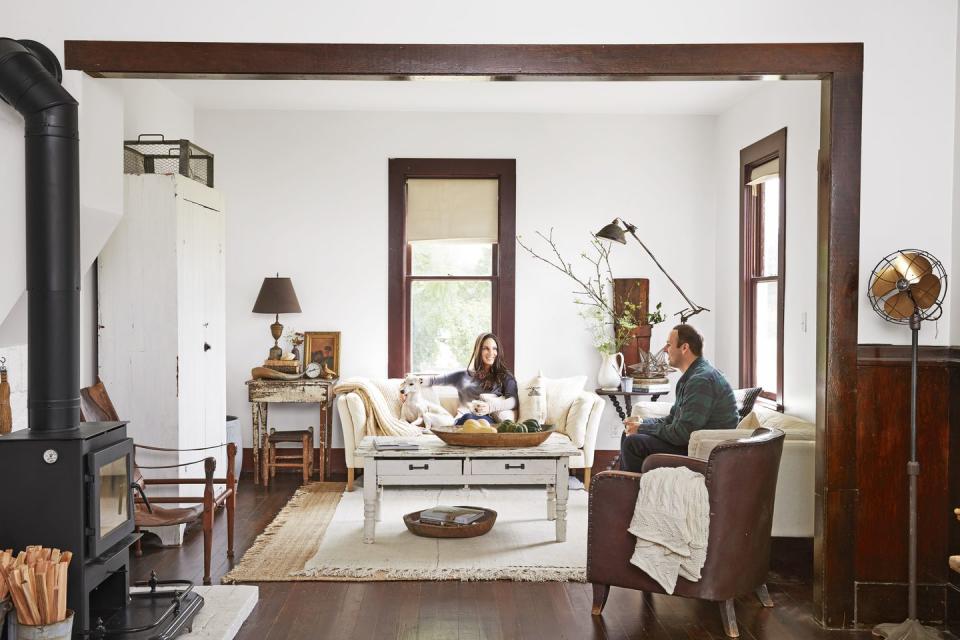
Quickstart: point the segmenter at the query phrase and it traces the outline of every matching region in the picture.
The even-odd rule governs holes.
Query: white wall
[[[516,158],[517,162],[517,230],[530,243],[536,232],[555,227],[555,237],[567,259],[579,263],[578,253],[588,249],[591,233],[619,215],[637,224],[665,265],[696,301],[712,308],[714,249],[711,217],[714,202],[712,172],[713,118],[480,114],[253,112],[198,112],[197,133],[216,154],[217,187],[227,195],[227,412],[240,416],[248,433],[250,420],[244,382],[271,345],[268,327],[272,318],[250,312],[263,278],[276,272],[292,278],[304,313],[280,317],[285,326],[305,330],[341,330],[341,375],[386,376],[387,360],[387,170],[390,157]],[[573,301],[571,281],[521,251],[517,252],[516,373],[522,377],[541,369],[548,377],[589,374],[591,386],[600,362]],[[679,310],[683,302],[637,245],[614,248],[613,266],[616,277],[651,277],[651,302],[662,301],[667,310]],[[272,423],[279,427],[318,424],[314,410],[279,407],[270,411]],[[615,449],[619,442],[610,435],[615,422],[612,407],[607,406],[608,429],[602,429],[598,447]],[[697,321],[712,345],[713,320],[707,313]],[[550,250],[544,243],[536,243],[542,253]],[[664,328],[653,339],[664,340]]]
[[[135,140],[141,134],[163,134],[167,140],[188,139],[194,140],[194,111],[193,106],[171,91],[161,81],[137,79],[129,79],[115,84],[120,85],[124,101],[124,118],[123,127],[125,139]]]
[[[739,378],[739,308],[740,150],[776,131],[787,127],[786,222],[784,340],[784,402],[786,411],[813,421],[815,417],[817,218],[817,165],[820,130],[820,90],[819,81],[773,83],[718,116],[715,153],[716,205],[716,300],[717,366],[723,370],[734,385]],[[805,314],[806,329],[801,325]]]
[[[507,0],[494,0],[472,8],[426,0],[412,0],[392,10],[376,0],[337,4],[292,0],[280,10],[262,3],[215,0],[191,5],[189,20],[166,6],[106,0],[93,8],[64,0],[25,6],[4,21],[7,35],[42,40],[59,54],[64,38],[76,39],[287,42],[652,43],[705,42],[863,42],[865,46],[861,242],[861,283],[879,258],[895,247],[910,245],[925,248],[944,259],[951,255],[957,29],[957,4],[952,0],[878,3],[872,0],[790,2],[778,4],[775,12],[763,0],[743,0],[735,5],[704,0],[684,3],[639,3],[626,0],[604,0],[587,7],[571,1],[514,3]],[[859,341],[908,343],[910,334],[871,315],[865,296],[860,296]],[[940,331],[924,330],[924,343],[949,344],[950,313],[948,308]],[[7,113],[0,122],[0,149],[11,139]],[[917,189],[916,160],[924,159],[923,189]],[[22,170],[17,153],[7,155],[14,172]],[[900,231],[906,218],[920,223]],[[17,183],[5,177],[1,188]]]

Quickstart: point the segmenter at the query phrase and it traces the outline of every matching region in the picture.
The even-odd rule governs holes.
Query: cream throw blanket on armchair
[[[333,389],[333,394],[345,394],[353,392],[360,397],[364,405],[366,420],[364,427],[364,435],[375,436],[383,435],[394,436],[415,436],[423,433],[422,429],[397,418],[392,415],[381,390],[365,378],[349,378],[337,384]]]
[[[635,511],[628,531],[638,538],[631,562],[659,583],[669,595],[674,592],[678,575],[695,582],[699,581],[701,569],[705,563],[709,530],[709,498],[703,475],[684,467],[661,467],[642,474]]]

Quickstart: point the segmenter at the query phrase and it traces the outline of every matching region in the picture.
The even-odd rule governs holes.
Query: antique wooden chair
[[[204,459],[204,478],[145,479],[135,461],[134,475],[135,507],[135,526],[137,532],[142,527],[153,527],[189,524],[201,518],[204,541],[204,565],[203,584],[211,584],[210,575],[214,510],[220,506],[225,506],[227,515],[227,557],[232,558],[234,554],[234,525],[237,485],[234,464],[236,449],[235,443],[227,443],[227,472],[225,478],[214,478],[216,461],[212,456]],[[120,421],[103,383],[98,380],[96,384],[81,390],[81,421]],[[148,486],[170,486],[183,485],[204,485],[203,497],[182,496],[148,497]],[[136,449],[166,452],[195,451],[217,448],[221,445],[199,449],[169,449],[135,444]],[[137,540],[135,548],[135,556],[142,556],[141,542]],[[193,463],[142,468],[171,468]],[[217,493],[213,487],[220,483],[225,487]],[[158,504],[191,505],[189,506],[162,507]]]

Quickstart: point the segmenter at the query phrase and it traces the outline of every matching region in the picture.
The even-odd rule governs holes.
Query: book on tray
[[[415,442],[400,440],[387,440],[375,439],[373,444],[376,451],[392,451],[415,450],[419,449],[419,445]]]
[[[466,507],[460,507],[441,505],[422,511],[419,517],[421,523],[449,526],[459,526],[471,524],[482,517],[485,513],[483,510]]]

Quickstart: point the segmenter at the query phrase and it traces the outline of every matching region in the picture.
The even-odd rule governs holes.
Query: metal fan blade
[[[882,298],[892,291],[896,290],[896,282],[900,279],[901,275],[893,265],[885,267],[881,272],[877,273],[871,286],[871,290],[874,297],[878,298]]]
[[[920,308],[925,309],[929,308],[936,302],[941,290],[941,284],[940,279],[932,273],[927,273],[921,277],[919,281],[911,286],[910,290],[916,303]]]
[[[929,261],[923,256],[916,252],[901,252],[892,262],[893,266],[902,277],[911,283],[917,283],[923,276],[932,273],[932,267]]]
[[[884,308],[886,313],[891,317],[898,319],[907,319],[914,313],[914,302],[906,292],[902,292],[891,297],[884,301]]]

